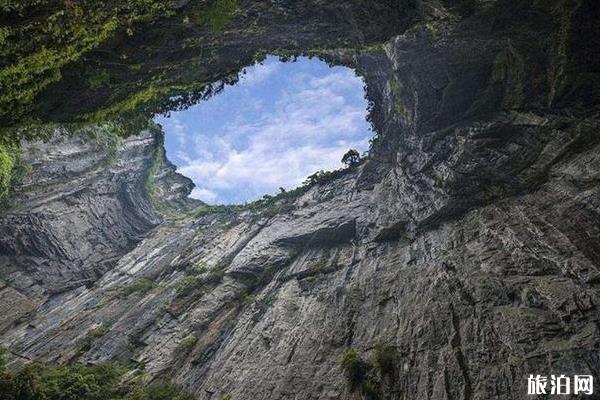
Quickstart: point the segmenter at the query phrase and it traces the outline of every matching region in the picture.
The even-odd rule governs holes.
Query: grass
[[[223,279],[225,275],[225,270],[219,269],[205,273],[201,273],[200,275],[196,275],[197,271],[193,270],[179,283],[177,290],[179,296],[185,296],[193,292],[198,291],[204,292],[209,289],[210,286],[214,286],[220,283]]]
[[[194,347],[198,341],[198,339],[194,334],[190,334],[182,340],[179,347],[187,351],[191,350]]]
[[[142,278],[128,286],[122,288],[122,293],[127,296],[131,295],[135,293],[145,294],[159,286],[158,284],[150,279],[146,278]]]

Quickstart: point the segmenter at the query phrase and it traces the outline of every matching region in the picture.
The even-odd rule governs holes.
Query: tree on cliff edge
[[[348,167],[353,167],[359,164],[360,164],[361,160],[360,154],[356,150],[352,149],[345,154],[344,155],[341,161],[344,164]]]

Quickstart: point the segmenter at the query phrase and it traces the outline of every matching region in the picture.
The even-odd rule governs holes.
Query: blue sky
[[[178,167],[178,171],[193,180],[197,186],[191,195],[210,204],[239,204],[257,199],[266,194],[277,193],[279,187],[291,189],[301,184],[307,176],[320,169],[331,170],[340,168],[342,155],[351,148],[366,152],[372,133],[366,119],[367,102],[364,98],[364,83],[351,69],[343,67],[330,67],[318,59],[299,58],[296,62],[282,63],[277,57],[269,57],[262,63],[248,68],[238,84],[228,87],[221,93],[186,110],[172,113],[170,117],[159,116],[154,119],[162,125],[166,134],[165,141],[168,158]]]

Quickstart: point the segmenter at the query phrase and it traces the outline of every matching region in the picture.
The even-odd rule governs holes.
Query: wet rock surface
[[[597,98],[583,96],[588,87],[560,86],[576,71],[592,70],[598,61],[575,44],[590,33],[578,29],[594,16],[584,1],[556,14],[557,1],[508,9],[502,2],[482,2],[476,15],[458,20],[441,4],[429,11],[439,17],[392,38],[382,47],[357,54],[343,49],[324,51],[324,58],[355,67],[365,76],[369,98],[374,104],[371,116],[378,133],[369,160],[355,172],[314,188],[284,206],[269,210],[194,215],[185,198],[192,186],[165,161],[160,138],[150,133],[126,140],[111,164],[94,145],[76,138],[29,146],[34,171],[16,195],[15,207],[0,218],[0,270],[2,277],[0,309],[11,309],[0,318],[1,342],[8,346],[16,360],[98,363],[108,361],[133,362],[152,379],[172,379],[203,399],[218,399],[230,393],[234,399],[324,399],[353,398],[338,363],[350,347],[366,359],[372,358],[377,341],[391,345],[397,357],[393,373],[378,383],[385,399],[523,399],[528,374],[600,375],[597,305],[600,301],[600,142]],[[562,39],[566,45],[545,52],[532,43],[556,43]],[[145,184],[150,174],[156,177],[153,198]],[[562,38],[567,23],[571,36]]]

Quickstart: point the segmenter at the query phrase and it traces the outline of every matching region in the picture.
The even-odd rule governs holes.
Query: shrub
[[[168,384],[160,384],[158,385],[154,385],[144,388],[138,388],[125,397],[125,400],[195,400],[192,396],[182,391],[176,386]]]
[[[187,276],[178,284],[177,291],[179,295],[186,295],[197,289],[203,288],[203,283],[199,277],[193,276]]]
[[[363,387],[366,381],[367,376],[372,367],[360,357],[356,350],[350,349],[345,354],[340,364],[341,368],[344,372],[349,385],[351,392]]]
[[[207,272],[209,270],[208,269],[203,263],[199,262],[198,262],[191,268],[189,272],[190,274],[199,275]]]
[[[165,384],[149,386],[144,386],[140,383],[121,384],[127,369],[110,364],[94,366],[73,365],[58,367],[52,367],[33,363],[28,365],[19,372],[14,374],[0,371],[0,399],[5,400],[163,400],[192,400],[194,398],[173,385]]]
[[[374,349],[374,359],[375,365],[379,371],[382,377],[383,376],[393,377],[395,373],[397,361],[397,353],[394,347],[383,342],[376,342]]]
[[[344,155],[342,159],[342,163],[349,167],[353,167],[359,165],[361,161],[361,159],[360,155],[357,150],[351,149],[345,154]]]
[[[146,294],[146,293],[155,288],[158,287],[158,284],[150,279],[146,278],[143,278],[139,280],[124,288],[123,289],[123,294],[130,295],[136,293]]]
[[[122,146],[124,133],[123,128],[118,124],[111,122],[104,123],[83,128],[80,132],[84,134],[97,144],[106,154],[107,160],[110,162],[114,161],[118,156],[119,150]]]
[[[198,339],[194,334],[190,334],[181,341],[180,346],[182,349],[186,350],[190,350],[195,346],[198,341]]]
[[[194,22],[199,25],[206,25],[215,31],[222,31],[233,18],[238,5],[236,0],[213,0],[208,2],[204,8],[192,13],[191,17]]]
[[[13,168],[15,164],[15,157],[13,153],[6,147],[0,145],[0,200],[4,199],[9,193],[11,186]]]
[[[39,378],[39,387],[44,396],[42,398],[62,400],[96,399],[101,400],[111,398],[115,393],[114,387],[118,382],[123,371],[112,365],[102,365],[90,367],[76,365],[56,368],[38,368]]]
[[[107,365],[88,367],[78,365],[54,368],[45,367],[39,364],[30,364],[15,374],[3,373],[0,382],[0,387],[3,400],[101,400],[114,398],[116,394],[116,385],[120,379],[122,371],[115,366]]]
[[[220,269],[213,271],[208,274],[205,280],[206,283],[212,284],[216,284],[220,283],[223,279],[225,275],[225,271],[221,269]]]

